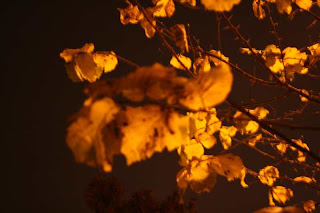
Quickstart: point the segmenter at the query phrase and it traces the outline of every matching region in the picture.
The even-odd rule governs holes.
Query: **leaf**
[[[186,163],[187,163],[193,159],[194,157],[200,159],[201,157],[204,153],[204,149],[201,143],[199,143],[194,139],[193,139],[189,142],[183,145],[177,150],[179,155],[183,155],[185,157]],[[182,161],[184,160],[183,158]]]
[[[132,24],[137,24],[139,21],[141,17],[141,12],[139,10],[137,5],[133,6],[129,1],[126,1],[128,5],[127,8],[121,9],[122,8],[118,8],[118,10],[120,13],[120,20],[123,25]]]
[[[108,98],[103,98],[103,99],[93,102],[91,106],[87,107],[85,113],[82,114],[68,127],[67,132],[66,140],[67,144],[72,151],[77,162],[84,163],[91,166],[96,166],[101,165],[106,172],[111,171],[112,158],[115,153],[120,153],[116,146],[110,146],[106,152],[104,147],[100,148],[103,129],[104,126],[108,124],[112,121],[119,110],[118,106],[114,103],[112,99]]]
[[[141,21],[139,22],[141,27],[145,30],[145,34],[147,38],[152,38],[156,32],[155,28],[153,27],[156,26],[156,22],[154,18],[150,15],[150,16],[149,20],[143,16],[143,18],[139,20]],[[148,13],[148,10],[145,11]]]
[[[183,92],[179,98],[179,103],[186,107],[190,109],[195,110],[203,109],[215,106],[219,104],[225,100],[231,90],[232,86],[233,78],[230,67],[227,64],[223,63],[220,66],[212,68],[209,72],[201,73],[194,78],[189,80],[184,87]]]
[[[161,111],[160,106],[152,105],[147,105],[142,107],[126,107],[125,113],[124,125],[121,126],[121,131],[123,135],[121,150],[121,153],[126,157],[128,166],[135,162],[141,161],[151,157],[156,152],[161,152],[165,147],[170,151],[179,147],[187,141],[188,137],[188,117],[180,115],[176,112],[172,112],[166,115],[166,112]],[[165,121],[167,117],[169,121]]]
[[[219,137],[221,144],[222,144],[224,149],[226,150],[230,147],[232,142],[232,138],[230,137],[234,137],[238,129],[233,126],[222,126],[219,133]]]
[[[170,17],[174,14],[175,10],[175,5],[173,1],[174,0],[152,0],[153,4],[155,4],[155,12],[153,13],[154,17]]]
[[[201,133],[196,135],[196,140],[200,143],[207,149],[209,149],[213,147],[216,143],[216,139],[215,137],[211,135],[206,132]]]
[[[300,52],[297,48],[293,47],[288,47],[283,50],[283,52],[284,56],[283,61],[284,64],[286,69],[285,70],[287,74],[288,76],[289,74],[289,78],[291,81],[294,77],[293,75],[294,73],[305,74],[308,72],[308,68],[304,67],[304,65],[308,57],[307,57],[306,53],[304,53]]]
[[[238,4],[242,1],[240,0],[201,0],[201,2],[207,10],[212,10],[218,12],[230,11],[233,7],[233,6]]]
[[[224,176],[230,181],[234,180],[235,178],[239,178],[239,179],[243,178],[243,171],[242,171],[244,168],[243,163],[240,157],[230,153],[228,154],[221,155],[215,156],[213,156],[210,162],[210,167],[218,174],[222,176]]]
[[[176,1],[182,4],[191,5],[189,6],[195,7],[196,5],[196,0],[178,0]]]
[[[265,65],[274,73],[279,73],[283,71],[284,70],[284,66],[281,57],[281,50],[277,47],[275,45],[272,44],[267,46],[263,52],[262,58],[263,57],[265,61]]]
[[[281,207],[275,206],[271,206],[273,207],[266,207],[256,211],[253,213],[304,213],[303,209],[293,206]]]
[[[61,54],[60,52],[60,57],[64,59],[66,63],[72,62],[72,61],[77,54],[80,53],[92,53],[94,50],[94,45],[91,43],[86,43],[82,48],[76,49],[65,49]]]
[[[297,182],[304,182],[310,184],[310,183],[314,183],[317,181],[313,178],[312,178],[304,176],[301,176],[294,178],[294,181]]]
[[[293,197],[293,191],[291,189],[283,187],[284,186],[276,186],[271,189],[271,193],[274,200],[275,199],[278,203],[283,204],[284,204],[288,201]]]
[[[209,60],[210,59],[206,56],[204,57],[200,57],[195,60],[193,64],[193,70],[194,72],[200,74],[198,73],[206,72],[210,71],[211,67]]]
[[[210,50],[209,53],[214,56],[209,56],[210,61],[211,61],[216,65],[214,66],[218,66],[225,63],[225,62],[222,61],[222,60],[227,61],[228,63],[229,59],[229,58],[225,56],[219,51],[214,50]],[[221,60],[219,59],[223,59]]]
[[[315,210],[316,202],[312,201],[314,200],[309,200],[304,202],[303,203],[303,209],[307,212],[313,212]]]
[[[114,70],[118,62],[116,56],[114,52],[94,52],[94,45],[90,43],[91,44],[85,44],[82,48],[78,49],[66,49],[59,55],[68,63],[65,65],[68,76],[71,80],[75,82],[82,81],[86,80],[92,83],[99,79],[103,71],[106,73]]]
[[[312,4],[312,0],[295,0],[296,5],[301,8],[305,10],[309,10],[311,8]]]
[[[178,59],[174,56],[173,55],[170,61],[170,64],[177,69],[179,69],[184,70],[185,68],[190,69],[191,67],[191,63],[192,65],[191,59],[183,55],[180,54],[176,56],[178,56]],[[180,61],[177,60],[179,59]]]
[[[116,55],[113,51],[109,52],[102,52],[94,53],[93,55],[93,59],[96,64],[98,67],[103,69],[105,73],[113,71],[116,67],[118,63],[118,61]]]
[[[265,167],[259,171],[259,176],[258,176],[261,182],[261,183],[265,184],[269,186],[273,186],[274,182],[279,178],[279,172],[277,168],[273,166],[267,166]]]
[[[173,41],[174,39],[175,44],[181,51],[185,51],[188,52],[189,50],[188,42],[187,39],[185,26],[182,24],[177,24],[170,28],[170,29],[172,36]]]
[[[281,142],[275,147],[283,154],[286,152],[288,145],[284,143]]]
[[[291,0],[276,0],[276,4],[278,12],[281,14],[285,13],[284,12],[288,14],[290,14],[292,11]]]
[[[260,134],[256,135],[253,139],[252,137],[248,142],[249,145],[253,147],[255,146],[258,141],[262,138],[262,134]]]
[[[258,0],[254,0],[252,4],[253,10],[255,17],[256,17],[261,20],[262,18],[263,20],[266,16],[265,11],[262,7],[265,3],[264,1]]]
[[[298,153],[297,160],[300,162],[305,162],[306,158],[306,154],[303,152],[298,150],[294,147],[290,146],[290,147],[293,151],[297,151]],[[292,141],[296,143],[299,146],[303,148],[304,148],[309,151],[310,150],[307,144],[305,143],[300,139],[298,140],[292,139]]]
[[[217,180],[216,179],[216,173],[208,166],[208,162],[206,161],[212,156],[204,156],[200,159],[196,159],[190,162],[188,166],[184,168],[179,171],[176,178],[177,182],[179,188],[185,189],[189,186],[194,192],[199,193],[210,192],[215,185]]]
[[[238,129],[241,134],[252,134],[258,131],[259,127],[259,125],[257,122],[250,120],[250,118],[241,112],[237,111],[233,116],[236,128]],[[259,119],[263,119],[268,115],[269,111],[266,109],[262,107],[256,107],[256,108],[252,110],[248,110],[250,114],[251,114],[258,118]]]

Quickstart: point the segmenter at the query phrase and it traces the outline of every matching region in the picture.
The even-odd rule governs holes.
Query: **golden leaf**
[[[265,51],[264,49],[262,57],[264,58],[266,66],[273,72],[276,73],[282,72],[284,70],[284,66],[281,57],[281,50],[277,47],[275,45],[271,44],[271,45],[266,46]]]
[[[288,201],[293,197],[293,191],[291,189],[283,187],[284,186],[276,186],[271,189],[271,193],[273,198],[274,199],[279,203],[284,204]]]
[[[309,101],[308,98],[305,97],[301,95],[299,95],[301,101],[304,102],[308,102]],[[301,92],[306,95],[309,95],[309,92],[307,90],[303,89],[301,89]]]
[[[170,30],[172,34],[172,39],[174,40],[175,44],[181,51],[185,51],[188,52],[189,50],[188,42],[187,39],[185,26],[182,24],[177,24],[170,28]]]
[[[249,145],[253,147],[255,146],[258,141],[262,138],[262,134],[259,134],[253,138],[251,138],[248,142]]]
[[[287,144],[280,142],[276,147],[283,155],[285,153],[288,146]]]
[[[193,64],[193,69],[195,73],[199,73],[206,72],[210,71],[211,67],[209,60],[210,59],[206,56],[204,57],[200,57],[195,60]]]
[[[66,63],[72,62],[72,61],[77,54],[80,53],[92,53],[94,50],[94,45],[91,43],[87,44],[85,44],[82,48],[76,49],[65,49],[61,54],[60,52],[60,57],[64,59]]]
[[[257,122],[250,120],[250,118],[241,112],[237,111],[233,116],[236,128],[240,131],[241,134],[252,134],[258,131],[259,127],[259,125]],[[256,108],[252,110],[248,110],[250,114],[251,114],[253,115],[259,119],[263,119],[266,117],[269,112],[268,110],[262,107],[256,107]]]
[[[316,56],[320,56],[320,43],[315,43],[315,44],[308,47],[307,47],[311,54],[311,55]]]
[[[313,212],[315,209],[316,202],[312,201],[314,200],[309,200],[304,202],[303,203],[303,209],[307,212]]]
[[[74,70],[77,74],[78,75],[80,80],[82,81],[86,80],[90,82],[94,82],[101,76],[103,69],[97,66],[93,59],[92,54],[84,53],[79,53],[81,54],[77,54],[74,58]]]
[[[232,142],[232,138],[230,137],[234,137],[238,129],[233,126],[223,126],[220,128],[219,137],[220,141],[223,146],[224,149],[226,150],[230,147]]]
[[[266,15],[264,9],[262,7],[265,3],[264,1],[258,0],[254,0],[252,4],[253,10],[255,17],[257,17],[259,19],[264,19]]]
[[[211,135],[206,132],[203,132],[196,135],[196,140],[200,143],[207,149],[209,149],[213,147],[216,143],[216,139],[215,137]]]
[[[161,152],[165,147],[170,151],[179,147],[187,141],[188,137],[188,117],[180,115],[176,112],[172,112],[168,115],[164,114],[167,112],[162,112],[160,106],[152,105],[147,105],[142,107],[126,107],[125,114],[125,124],[120,128],[123,135],[121,150],[121,153],[127,158],[127,165],[131,165],[132,163],[144,160],[151,157],[156,152]],[[168,121],[165,120],[168,116]]]
[[[279,172],[277,168],[272,166],[267,166],[265,167],[259,171],[259,178],[262,183],[267,185],[272,187],[277,178],[279,178]]]
[[[206,127],[206,132],[211,135],[220,130],[222,123],[216,115],[217,115],[216,110],[215,108],[211,108],[208,113],[206,117],[207,122]]]
[[[305,10],[309,10],[312,5],[312,0],[295,0],[296,5],[301,8]]]
[[[305,162],[306,158],[306,154],[303,152],[298,150],[294,147],[290,146],[290,147],[293,151],[297,151],[298,153],[297,161],[298,160],[300,162]],[[296,143],[299,146],[306,149],[306,150],[310,150],[307,144],[303,142],[302,141],[301,139],[297,140],[293,139],[291,140]]]
[[[155,12],[153,13],[154,17],[170,17],[174,14],[175,10],[175,5],[173,1],[174,0],[152,0],[153,4],[155,4]]]
[[[110,72],[114,70],[118,63],[118,61],[116,55],[113,51],[109,52],[102,52],[94,53],[93,55],[93,59],[95,63],[96,63],[98,67],[102,68],[104,71],[104,73]]]
[[[183,155],[183,157],[186,157],[187,163],[195,157],[199,159],[201,158],[201,157],[204,153],[204,149],[201,143],[198,143],[195,139],[191,139],[187,144],[183,145],[177,150],[179,155]]]
[[[313,178],[308,177],[304,176],[301,176],[294,178],[294,181],[299,182],[304,182],[310,184],[310,183],[314,183],[317,181]]]
[[[228,62],[229,60],[229,58],[225,56],[219,51],[214,50],[210,50],[209,52],[211,55],[215,55],[213,56],[209,56],[210,61],[211,61],[216,65],[214,66],[218,66],[222,64],[223,62],[223,64],[226,63],[220,60],[221,59]],[[215,56],[217,57],[214,57]]]
[[[230,181],[234,180],[236,178],[243,179],[243,172],[244,166],[241,158],[238,156],[229,153],[223,155],[213,156],[210,162],[209,166],[218,174],[222,176],[224,176]]]
[[[182,4],[186,4],[191,6],[194,7],[196,6],[196,0],[178,0],[176,1]]]
[[[282,207],[276,206],[272,206],[270,207],[266,207],[258,210],[253,213],[304,213],[303,209],[293,206]],[[271,196],[270,192],[269,195]],[[275,205],[274,202],[273,204]]]
[[[308,72],[308,68],[304,67],[304,65],[307,59],[308,58],[306,53],[301,53],[297,48],[293,47],[288,47],[283,50],[283,52],[284,56],[283,61],[286,69],[285,70],[291,81],[293,78],[294,73],[305,74]]]
[[[290,14],[292,11],[291,0],[276,0],[276,4],[278,12],[281,14],[285,13],[284,12],[288,14]]]
[[[77,162],[84,163],[91,166],[95,166],[100,165],[107,172],[111,171],[111,167],[113,155],[119,153],[117,146],[109,146],[109,150],[105,150],[103,145],[101,148],[101,141],[104,133],[103,127],[112,121],[119,110],[118,106],[114,103],[112,99],[108,98],[103,98],[103,99],[93,102],[91,106],[86,107],[90,109],[85,111],[87,112],[78,118],[68,127],[67,132],[66,140],[67,144],[72,151]]]
[[[209,156],[202,156],[202,159],[196,159],[190,162],[190,164],[186,167],[180,170],[177,175],[176,179],[177,181],[178,187],[184,189],[190,186],[191,190],[192,190],[197,193],[210,192],[213,187],[215,186],[216,182],[216,174],[208,165],[207,159],[211,157]]]
[[[137,24],[138,23],[141,16],[141,14],[139,10],[137,5],[133,6],[129,1],[126,1],[128,5],[128,7],[123,9],[119,8],[118,9],[120,13],[120,20],[123,25],[125,25],[129,23],[133,24]]]
[[[196,78],[189,80],[185,85],[182,95],[179,99],[179,103],[190,109],[195,110],[203,109],[215,106],[219,104],[225,100],[232,88],[233,76],[230,68],[228,64],[222,63],[220,66],[212,68],[209,72],[204,73],[200,73]]]
[[[156,32],[155,28],[154,27],[156,24],[156,20],[155,22],[154,18],[151,18],[148,20],[147,18],[142,18],[139,23],[140,23],[140,26],[145,30],[145,34],[147,37],[148,38],[152,38]],[[151,25],[149,21],[149,20],[151,21]]]
[[[178,56],[178,59],[174,56],[173,55],[170,61],[170,64],[177,69],[179,69],[184,70],[185,68],[190,69],[191,67],[191,63],[192,65],[191,59],[183,55],[180,54],[176,56]],[[179,59],[180,61],[177,60]]]
[[[242,1],[240,0],[201,0],[201,2],[207,10],[211,10],[219,12],[230,11],[233,7],[233,6],[238,4]]]

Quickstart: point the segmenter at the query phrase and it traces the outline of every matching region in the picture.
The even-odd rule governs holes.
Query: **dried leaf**
[[[242,1],[240,0],[201,0],[201,2],[207,10],[212,10],[218,12],[230,11],[233,7],[233,6],[238,4]]]
[[[186,4],[191,6],[194,7],[196,6],[196,0],[178,0],[176,1],[182,4]]]
[[[253,147],[255,146],[258,141],[262,138],[262,134],[259,134],[253,138],[251,138],[248,142],[249,145]]]
[[[233,76],[231,72],[230,68],[227,64],[223,63],[220,66],[212,68],[209,72],[204,73],[200,73],[196,78],[189,80],[185,85],[182,95],[179,99],[179,103],[190,109],[195,110],[203,109],[215,106],[219,104],[225,100],[232,88]]]
[[[219,133],[219,137],[220,141],[223,146],[223,147],[226,151],[231,145],[232,141],[232,137],[234,137],[238,129],[233,126],[222,126]]]
[[[281,14],[285,13],[284,12],[288,14],[290,14],[292,11],[291,0],[276,0],[276,4],[278,12]]]
[[[275,206],[271,206],[273,207],[266,207],[256,211],[253,213],[304,213],[303,209],[293,206],[281,207]]]
[[[279,178],[279,172],[277,168],[273,166],[267,166],[265,167],[259,171],[259,178],[261,182],[261,183],[265,184],[269,186],[273,186],[274,182]]]
[[[170,61],[170,64],[177,69],[179,69],[184,70],[185,68],[190,69],[191,67],[191,63],[192,65],[191,59],[183,55],[180,54],[176,56],[178,56],[178,59],[174,56],[173,55]],[[177,60],[179,59],[180,61]]]
[[[116,67],[118,63],[118,61],[116,55],[113,51],[109,52],[102,52],[94,53],[93,55],[93,59],[95,63],[96,63],[98,67],[103,69],[105,73],[113,71]]]
[[[315,210],[316,202],[312,201],[314,200],[309,200],[304,202],[303,203],[303,209],[307,212],[313,212]]]
[[[154,17],[170,17],[174,14],[175,10],[175,5],[173,1],[174,0],[152,0],[153,4],[155,4],[155,12],[153,14]]]
[[[294,181],[299,182],[304,182],[310,184],[310,183],[314,183],[317,181],[313,178],[308,177],[304,176],[301,176],[294,178]]]
[[[264,1],[258,0],[254,0],[252,4],[253,10],[255,17],[256,17],[261,20],[262,18],[263,20],[266,16],[264,9],[262,7],[265,3]]]
[[[271,193],[274,200],[281,204],[285,204],[288,201],[293,197],[293,191],[291,189],[283,187],[284,186],[276,186],[271,189]]]
[[[141,12],[139,10],[137,5],[133,6],[129,1],[126,1],[128,5],[127,8],[121,9],[122,8],[118,8],[118,10],[120,13],[120,20],[123,25],[132,24],[136,24],[138,23],[140,18],[141,18]]]
[[[311,8],[312,4],[312,0],[295,0],[296,5],[301,8],[305,10],[309,10]]]
[[[177,24],[170,28],[170,30],[172,34],[172,39],[174,40],[175,44],[181,51],[185,51],[188,52],[189,50],[188,42],[186,32],[185,26],[182,24]]]

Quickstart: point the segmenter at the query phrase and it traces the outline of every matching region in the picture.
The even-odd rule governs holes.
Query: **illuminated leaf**
[[[216,110],[215,108],[211,108],[208,113],[206,117],[207,122],[206,127],[206,132],[211,135],[220,130],[222,123],[216,115],[217,115]]]
[[[292,11],[291,0],[276,0],[276,4],[278,12],[281,14],[285,13],[284,12],[288,14],[290,14]]]
[[[259,176],[258,176],[260,180],[263,184],[265,184],[269,186],[273,186],[273,185],[277,178],[279,178],[279,172],[277,168],[272,166],[267,166],[265,167],[259,171]]]
[[[312,55],[316,56],[320,56],[320,43],[315,43],[315,44],[308,47],[307,47],[311,54]]]
[[[311,178],[304,176],[301,176],[294,178],[294,181],[299,182],[311,183],[315,183],[317,181],[313,178]]]
[[[214,50],[210,50],[209,52],[211,55],[215,55],[213,56],[209,56],[210,61],[211,61],[216,65],[214,66],[218,66],[222,64],[223,62],[223,64],[226,63],[220,60],[221,59],[228,62],[229,60],[229,58],[225,56],[219,51]],[[217,57],[214,57],[215,56]]]
[[[133,24],[137,24],[138,23],[141,16],[141,14],[139,10],[137,5],[133,6],[129,1],[126,1],[128,5],[128,7],[123,9],[119,8],[118,9],[120,13],[120,20],[123,25],[129,24],[129,23]]]
[[[81,54],[77,54],[74,58],[74,69],[77,74],[78,75],[80,80],[82,81],[86,80],[90,82],[94,82],[101,76],[103,69],[97,66],[97,65],[94,61],[92,55],[87,53],[83,53]]]
[[[131,165],[132,163],[144,160],[151,157],[156,152],[161,152],[165,147],[170,151],[179,147],[187,141],[188,137],[188,117],[179,115],[178,113],[173,112],[167,115],[161,110],[160,106],[152,105],[147,105],[142,107],[126,107],[125,114],[125,118],[121,127],[121,131],[123,135],[121,150],[121,153],[127,158],[127,165]],[[168,122],[165,120],[168,116]]]
[[[117,57],[113,51],[109,52],[102,52],[94,53],[93,55],[93,59],[97,66],[103,69],[105,73],[109,72],[114,70],[118,63]]]
[[[258,131],[259,127],[259,125],[257,122],[250,120],[250,118],[241,112],[237,111],[234,116],[233,116],[236,128],[240,131],[241,134],[252,134]],[[269,112],[268,110],[262,107],[256,107],[256,108],[252,110],[248,110],[250,114],[251,114],[258,118],[259,119],[264,119],[267,115]]]
[[[298,150],[294,147],[290,146],[290,147],[293,151],[297,151],[298,153],[297,161],[298,160],[300,162],[305,162],[306,158],[306,154],[303,152]],[[296,143],[299,146],[306,149],[306,150],[310,150],[307,144],[303,142],[302,141],[301,139],[297,140],[293,139],[291,140]]]
[[[276,73],[282,72],[284,70],[284,66],[283,63],[281,59],[281,51],[279,48],[272,44],[273,45],[268,45],[263,52],[263,53],[262,57],[265,59],[265,63],[268,68],[273,72]]]
[[[262,134],[259,134],[253,138],[251,138],[248,142],[249,145],[253,147],[254,147],[257,142],[262,138]]]
[[[193,69],[195,73],[199,73],[206,72],[210,71],[211,67],[208,57],[207,56],[205,57],[200,57],[195,60],[193,64]]]
[[[170,17],[174,14],[175,10],[175,5],[173,1],[174,0],[152,0],[153,4],[155,4],[155,12],[153,13],[154,17]]]
[[[312,0],[295,0],[295,2],[297,5],[299,7],[305,10],[309,10],[312,5]]]
[[[171,65],[177,69],[179,69],[184,70],[185,68],[190,69],[191,67],[191,63],[192,65],[191,59],[183,55],[179,54],[178,57],[178,59],[174,56],[171,58],[170,63]],[[180,61],[178,61],[179,58]]]
[[[156,22],[154,18],[153,19],[151,15],[148,21],[147,17],[146,19],[145,17],[140,20],[140,22],[139,22],[141,27],[145,30],[145,34],[147,37],[148,38],[152,38],[156,32],[155,28],[153,27],[156,26]],[[148,12],[147,9],[146,11]]]
[[[222,126],[219,133],[219,137],[220,141],[223,146],[223,147],[226,151],[231,145],[232,141],[232,137],[234,137],[238,129],[233,126]]]
[[[305,97],[301,95],[299,95],[301,101],[304,102],[308,102],[309,101],[308,98]],[[301,92],[306,95],[309,95],[309,92],[307,90],[303,89],[302,88]]]
[[[283,155],[285,153],[288,146],[287,144],[280,142],[276,147]]]
[[[238,4],[242,1],[240,0],[201,0],[201,3],[204,5],[205,9],[209,10],[218,11],[216,12],[230,11],[233,7],[233,6]]]
[[[266,15],[264,9],[262,7],[265,3],[264,1],[258,0],[254,0],[252,4],[253,10],[255,17],[257,17],[259,19],[264,19]]]
[[[243,188],[248,188],[249,186],[245,183],[246,169],[244,168],[241,170],[240,183]]]
[[[195,7],[196,5],[196,0],[177,0],[177,2],[184,4],[185,4]]]
[[[293,206],[281,207],[276,206],[272,206],[270,207],[266,207],[256,211],[253,213],[304,213],[303,209]]]
[[[243,177],[243,171],[242,171],[244,168],[243,163],[240,157],[230,153],[228,154],[216,156],[213,156],[210,162],[210,167],[218,174],[222,176],[224,176],[230,181],[234,180],[236,178],[242,179]]]
[[[162,66],[161,64],[155,63],[154,65],[146,67],[142,67],[133,72],[126,76],[116,85],[118,92],[128,99],[136,102],[141,101],[146,98],[154,100],[160,100],[168,98],[173,92],[173,87],[175,87],[175,83],[176,75],[175,70],[172,68]]]
[[[185,189],[189,186],[193,191],[197,193],[210,192],[213,187],[215,186],[216,182],[216,173],[212,171],[212,170],[208,165],[207,159],[211,157],[209,156],[203,156],[201,160],[200,159],[191,161],[189,165],[179,171],[176,178],[177,182],[179,188]]]
[[[177,24],[170,28],[170,30],[172,34],[172,39],[174,40],[175,44],[181,51],[185,51],[188,52],[189,50],[188,42],[187,39],[185,26],[182,24]]]
[[[314,211],[316,206],[316,202],[313,201],[313,200],[310,200],[303,202],[303,209],[307,212],[312,212]]]
[[[231,72],[230,68],[227,64],[223,63],[220,66],[212,68],[209,72],[201,73],[194,78],[188,81],[185,85],[182,95],[179,99],[179,103],[190,109],[195,110],[203,109],[215,106],[219,104],[225,100],[232,88],[233,76]]]
[[[285,204],[288,201],[293,197],[293,191],[291,189],[283,187],[284,186],[276,186],[271,189],[271,193],[274,200],[281,204]]]
[[[192,160],[194,157],[199,158],[204,154],[204,149],[201,143],[199,143],[194,139],[191,140],[191,141],[184,145],[183,145],[177,150],[179,155],[181,155],[181,154],[186,157],[186,160]],[[188,162],[190,161],[186,161]]]
[[[94,45],[91,43],[87,44],[85,44],[82,48],[76,49],[65,49],[61,54],[60,52],[60,57],[64,59],[66,63],[72,62],[72,61],[77,54],[80,53],[92,53],[94,50]]]
[[[117,107],[111,98],[105,98],[100,100],[93,102],[85,114],[82,115],[73,122],[68,128],[67,132],[66,141],[69,147],[72,151],[77,162],[84,163],[91,166],[101,166],[107,172],[111,171],[112,160],[114,154],[118,154],[120,150],[117,145],[112,145],[108,147],[110,149],[106,150],[102,144],[103,132],[103,127],[112,121],[119,110],[118,105]]]
[[[213,147],[216,143],[216,139],[215,137],[211,135],[206,132],[201,133],[196,135],[196,140],[200,143],[207,149],[209,149]]]
[[[294,73],[305,74],[308,72],[308,68],[304,67],[304,65],[307,59],[307,54],[305,53],[301,53],[297,48],[293,47],[288,47],[283,50],[283,52],[284,56],[283,61],[286,68],[285,70],[287,73],[287,75],[294,74]],[[291,77],[289,77],[289,79],[293,80],[293,76]]]

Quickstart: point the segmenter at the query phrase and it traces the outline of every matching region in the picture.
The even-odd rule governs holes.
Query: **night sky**
[[[71,212],[84,213],[91,212],[84,200],[84,192],[91,178],[98,173],[97,169],[78,164],[74,160],[71,152],[65,142],[67,119],[80,108],[85,98],[83,91],[85,84],[74,83],[68,78],[64,68],[64,62],[58,55],[66,48],[80,48],[86,43],[94,43],[97,50],[112,51],[140,65],[151,65],[158,60],[167,66],[171,56],[157,37],[150,39],[146,38],[142,29],[137,25],[121,26],[117,8],[126,6],[124,1],[116,0],[94,1],[12,1],[1,4],[2,49],[1,88],[2,102],[1,106],[3,114],[2,161],[4,169],[1,175],[2,183],[2,201],[0,207],[1,212]],[[180,167],[177,162],[179,156],[175,152],[154,155],[150,160],[127,167],[123,156],[116,157],[113,173],[125,187],[128,194],[142,188],[153,190],[155,198],[161,200],[173,192],[176,188],[175,176]],[[225,178],[218,177],[218,182],[212,193],[199,196],[188,192],[187,197],[196,197],[199,212],[249,212],[268,205],[267,188],[257,183],[252,188],[242,189],[238,181],[227,182]],[[216,22],[214,13],[199,11],[191,11],[179,5],[172,20],[164,20],[169,27],[176,23],[191,23],[191,33],[197,37],[204,48],[212,47],[217,50]],[[252,16],[251,1],[235,6],[233,23],[241,25],[240,30],[246,37],[250,37],[253,45],[260,49],[276,41],[269,32],[271,27],[266,20],[260,22]],[[311,40],[315,43],[320,32],[319,23],[309,31],[303,29],[314,20],[309,14],[298,14],[292,23],[284,16],[275,15],[282,18],[280,23],[284,27],[278,31],[283,38],[283,46],[294,45],[301,47],[311,44],[307,34],[312,34]],[[231,97],[238,102],[250,99],[248,94],[258,95],[262,99],[279,91],[257,89],[253,92],[243,78],[236,74]],[[244,62],[237,50],[241,46],[231,31],[222,31],[222,50],[236,63],[241,63],[245,67],[250,67],[254,62],[250,57]],[[268,161],[251,160],[260,159],[259,155],[243,148],[240,152],[245,153],[244,163],[257,170]],[[307,131],[304,136],[313,149],[319,151],[319,132]],[[131,67],[121,63],[114,72],[103,76],[107,78],[121,76],[132,71]],[[302,123],[319,126],[319,114],[318,117],[307,116],[303,118]],[[312,198],[313,194],[306,194],[304,188],[297,187],[295,201],[307,197]],[[303,85],[303,78],[297,80],[296,84],[319,90],[319,83],[311,79],[309,85]],[[301,132],[283,131],[293,137],[299,137]],[[317,108],[311,107],[311,111]],[[319,14],[319,9],[315,11]]]

